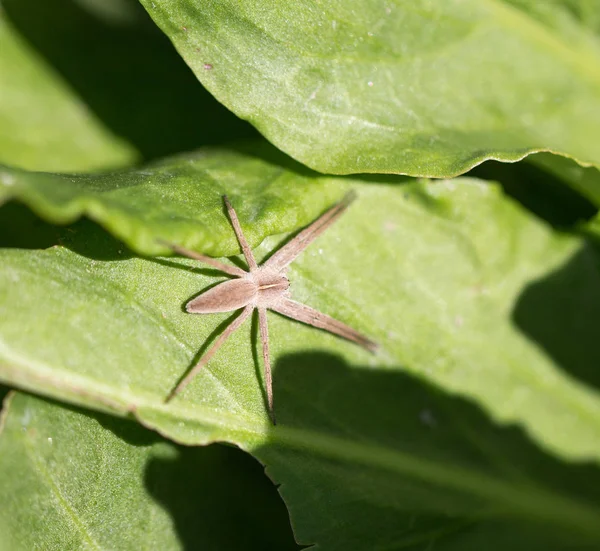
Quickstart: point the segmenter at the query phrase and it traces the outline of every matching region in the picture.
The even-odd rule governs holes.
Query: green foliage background
[[[0,15],[0,378],[3,401],[0,429],[0,549],[300,549],[299,545],[325,550],[592,550],[600,547],[600,350],[597,330],[600,319],[599,249],[600,161],[600,2],[596,0],[329,1],[215,0],[1,0]],[[232,199],[250,243],[261,259],[351,189],[360,197],[346,214],[291,266],[293,297],[350,324],[381,344],[375,356],[330,335],[269,313],[278,426],[272,427],[267,416],[255,319],[235,334],[181,396],[166,406],[164,397],[232,316],[191,316],[182,309],[189,298],[223,279],[216,271],[170,256],[157,237],[236,263],[243,262],[220,200],[224,192]]]

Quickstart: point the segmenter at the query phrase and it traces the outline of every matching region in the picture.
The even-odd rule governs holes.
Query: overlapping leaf
[[[259,144],[234,150],[207,149],[165,160],[143,168],[115,173],[70,175],[32,172],[0,167],[0,202],[13,198],[25,203],[46,219],[58,223],[72,222],[84,214],[99,222],[134,249],[143,254],[156,254],[169,250],[156,239],[167,240],[214,255],[234,254],[237,249],[236,241],[223,214],[222,195],[227,192],[247,219],[252,222],[247,232],[249,241],[255,246],[267,235],[291,230],[307,223],[323,209],[341,196],[343,189],[339,179],[324,177],[305,169],[270,147]],[[249,186],[262,192],[253,196],[246,193]]]
[[[249,324],[238,332],[180,397],[165,406],[165,396],[227,316],[190,316],[181,307],[190,297],[220,279],[212,271],[196,270],[191,260],[134,258],[88,226],[76,227],[61,247],[46,251],[3,251],[0,287],[0,376],[8,383],[82,405],[132,416],[176,441],[197,444],[222,440],[236,443],[265,462],[287,502],[299,541],[337,550],[356,540],[386,546],[429,545],[451,549],[493,541],[501,548],[501,534],[510,529],[528,549],[566,549],[567,543],[598,545],[597,522],[596,467],[569,468],[549,456],[597,461],[600,441],[596,340],[593,328],[600,312],[595,252],[578,239],[556,234],[503,197],[495,186],[472,180],[401,185],[371,180],[343,180],[358,190],[359,200],[343,218],[293,265],[290,275],[294,297],[349,323],[381,344],[377,357],[334,337],[272,314],[269,318],[279,425],[272,428],[265,410],[256,337]],[[235,247],[218,195],[227,191],[238,205],[241,219],[254,244],[266,234],[290,228],[313,208],[301,190],[323,185],[332,195],[341,191],[341,181],[307,180],[279,166],[279,177],[262,190],[244,164],[229,164],[213,182],[201,177],[180,201],[168,201],[187,216],[187,205],[198,201],[197,220],[210,219],[216,234],[199,229],[198,249],[231,253]],[[155,223],[133,207],[127,218],[133,244]],[[497,421],[519,423],[536,444],[519,432],[498,429],[469,402],[475,402]],[[124,189],[106,177],[86,179],[85,190]],[[46,191],[37,198],[36,210],[65,208]],[[116,181],[139,183],[140,203],[146,190],[138,172]],[[273,200],[298,187],[297,203]],[[269,238],[256,253],[265,256],[279,240]],[[442,397],[430,384],[469,401]],[[158,223],[155,229],[159,236],[171,226]],[[177,173],[178,161],[172,161],[168,173]],[[267,160],[256,165],[268,174]],[[78,194],[68,185],[69,201]],[[570,308],[579,299],[583,310]]]
[[[443,177],[460,173],[485,159],[516,160],[533,151],[552,151],[589,163],[600,164],[600,151],[596,137],[600,122],[600,48],[594,11],[600,10],[599,1],[586,2],[587,10],[575,2],[560,1],[549,3],[526,0],[382,2],[378,0],[332,1],[320,4],[307,0],[285,3],[269,0],[213,0],[201,3],[191,0],[141,0],[146,9],[171,40],[205,86],[224,104],[257,127],[272,143],[309,166],[330,173],[387,172]]]

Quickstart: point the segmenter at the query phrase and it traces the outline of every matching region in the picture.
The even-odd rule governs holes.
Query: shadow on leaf
[[[149,493],[172,515],[184,550],[198,550],[200,541],[211,541],[218,542],[216,549],[240,549],[262,551],[281,551],[298,549],[291,534],[287,512],[274,487],[268,482],[260,465],[248,455],[234,448],[218,445],[213,445],[206,447],[178,447],[177,458],[153,458],[147,466],[145,480]]]
[[[597,329],[600,325],[600,274],[597,251],[592,243],[586,243],[568,262],[557,270],[526,287],[516,303],[513,313],[513,320],[522,332],[544,349],[564,371],[596,389],[600,389],[600,349]]]
[[[60,235],[65,232],[65,227],[59,227],[46,222],[37,216],[26,206],[16,201],[10,201],[0,206],[0,247],[7,248],[41,249],[50,247],[59,243]]]
[[[588,220],[596,214],[597,208],[588,200],[561,180],[529,162],[511,163],[505,163],[489,160],[474,168],[465,175],[499,182],[502,186],[505,193],[539,218],[558,229],[571,228],[579,222]]]
[[[355,548],[426,549],[443,542],[445,549],[593,549],[600,545],[600,531],[592,520],[600,513],[600,471],[596,466],[567,464],[537,448],[519,427],[494,425],[479,408],[463,399],[444,394],[424,382],[397,370],[373,370],[368,367],[352,368],[337,356],[318,352],[284,356],[275,369],[275,405],[280,426],[274,429],[269,444],[252,451],[267,467],[268,475],[281,485],[280,491],[290,510],[300,544],[316,542],[324,549],[343,549],[339,542],[359,542]]]
[[[203,447],[187,447],[167,442],[156,433],[141,426],[136,422],[82,409],[65,403],[60,406],[96,419],[102,426],[130,445],[137,447],[155,446],[154,453],[150,454],[144,475],[144,484],[149,494],[170,514],[183,549],[192,551],[212,542],[213,549],[243,549],[261,551],[281,551],[297,549],[292,536],[287,512],[275,489],[265,476],[263,469],[252,457],[236,448],[217,444]]]

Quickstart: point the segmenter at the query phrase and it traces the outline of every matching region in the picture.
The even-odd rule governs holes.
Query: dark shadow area
[[[140,447],[157,446],[146,465],[143,481],[149,495],[170,514],[183,549],[187,551],[199,550],[290,551],[299,549],[294,541],[287,511],[276,489],[268,479],[259,463],[247,454],[232,446],[214,445],[203,447],[188,447],[177,445],[135,422],[43,398],[58,406],[91,418],[131,446]],[[161,453],[165,445],[175,448],[177,452],[175,457]]]
[[[1,414],[4,408],[4,400],[11,389],[8,387],[1,384],[0,385],[0,414]]]
[[[133,420],[117,417],[83,408],[78,406],[44,397],[45,401],[52,403],[57,406],[94,419],[103,427],[113,433],[128,444],[137,447],[144,447],[151,446],[159,442],[163,441],[163,438],[158,434],[141,426]]]
[[[264,139],[252,141],[239,141],[228,144],[228,148],[241,154],[259,159],[287,171],[293,172],[299,176],[306,177],[319,176],[320,173],[297,161]],[[225,205],[222,212],[226,213]],[[334,174],[329,177],[336,177]],[[342,179],[343,176],[336,176]]]
[[[497,181],[502,185],[505,193],[520,203],[531,212],[554,227],[560,229],[570,228],[576,224],[590,219],[597,213],[597,208],[589,201],[559,179],[545,171],[527,162],[511,163],[503,163],[496,161],[487,161],[469,171],[465,176]]]
[[[299,549],[293,538],[287,511],[275,488],[265,475],[261,465],[248,455],[233,447],[217,445],[206,447],[178,447],[179,454],[176,460],[157,458],[149,463],[146,474],[146,485],[151,495],[171,514],[184,549],[188,551],[213,549],[217,551],[226,550],[286,551]],[[214,541],[215,545],[206,547],[205,541]]]
[[[279,426],[273,429],[271,442],[257,450],[256,456],[268,466],[268,474],[281,485],[280,492],[294,512],[293,520],[302,543],[318,542],[324,549],[332,548],[339,540],[359,542],[356,549],[428,549],[441,541],[448,550],[500,548],[521,549],[597,549],[600,541],[588,541],[589,535],[572,531],[529,505],[521,511],[519,497],[552,495],[600,513],[600,468],[591,464],[569,464],[543,451],[517,426],[499,426],[470,401],[445,394],[425,382],[402,371],[352,367],[332,354],[314,352],[290,355],[277,362],[274,378],[275,403]],[[276,431],[286,427],[295,427],[299,445],[283,444]],[[513,499],[506,499],[495,489],[486,488],[487,484],[500,484]],[[326,441],[325,453],[314,453],[310,447],[321,448]],[[391,452],[397,469],[388,468]],[[365,453],[357,461],[355,446]],[[464,475],[453,474],[459,468]]]
[[[242,154],[257,158],[284,170],[292,172],[302,177],[314,177],[323,176],[323,174],[297,161],[264,139],[252,141],[239,142],[228,144],[228,148]],[[357,179],[363,182],[386,185],[399,185],[407,183],[414,182],[415,178],[403,175],[387,174],[363,174],[346,175],[325,174],[326,177],[333,178],[351,180]]]
[[[118,239],[96,222],[85,217],[68,226],[50,226],[58,237],[55,244],[65,247],[80,255],[93,260],[106,261],[125,260],[137,257],[144,258],[148,261],[175,269],[187,271],[196,274],[213,277],[220,277],[224,281],[232,276],[205,265],[198,261],[193,265],[184,265],[168,258],[162,257],[144,257],[129,249],[127,245]],[[180,308],[184,309],[187,302],[221,282],[221,280],[199,291],[195,296],[190,297]],[[174,258],[180,257],[174,254]]]
[[[138,255],[96,222],[84,217],[71,224],[65,225],[54,225],[46,222],[24,205],[16,201],[10,201],[0,206],[0,248],[44,249],[57,245],[63,246],[80,255],[93,260],[110,261],[130,259]],[[231,276],[198,262],[196,266],[187,266],[162,257],[147,257],[147,260],[164,266],[212,277],[222,277],[223,281]],[[234,256],[231,260],[238,264],[238,259]],[[247,269],[242,261],[241,267]],[[200,292],[205,292],[209,287]]]
[[[26,206],[15,201],[11,201],[0,205],[0,247],[5,248],[42,249],[58,244],[61,235],[67,228],[50,224],[37,216]]]
[[[128,17],[118,18],[101,17],[98,11],[87,8],[85,3],[72,0],[5,0],[2,4],[4,15],[18,31],[64,79],[101,121],[117,135],[126,139],[140,151],[144,161],[205,145],[257,137],[258,133],[253,127],[235,116],[212,97],[199,82],[168,40],[136,0],[122,0],[122,8]]]
[[[598,390],[600,386],[600,348],[599,344],[600,312],[600,267],[598,246],[587,241],[582,248],[562,266],[552,273],[528,285],[521,294],[515,306],[512,317],[515,324],[526,336],[538,344],[567,373]]]
[[[74,223],[61,229],[58,245],[65,247],[78,254],[93,260],[106,261],[125,260],[130,259],[138,255],[129,249],[123,242],[119,240],[97,223],[87,218],[82,218]]]
[[[38,216],[26,206],[16,201],[10,201],[0,206],[0,247],[7,248],[38,249],[45,249],[56,245],[60,245],[68,248],[79,254],[95,260],[121,260],[131,258],[136,255],[124,244],[118,240],[96,223],[88,218],[82,218],[72,224],[64,225],[54,225],[47,222]]]

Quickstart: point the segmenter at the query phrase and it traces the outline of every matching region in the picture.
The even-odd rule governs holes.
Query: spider
[[[205,314],[227,312],[242,309],[241,314],[228,325],[194,367],[176,386],[167,397],[167,403],[184,388],[213,356],[223,344],[244,322],[252,313],[254,309],[258,310],[265,374],[265,379],[268,408],[272,423],[276,424],[274,409],[267,319],[266,310],[270,309],[287,317],[330,332],[353,342],[372,352],[378,348],[376,344],[347,325],[308,306],[295,301],[290,296],[290,283],[286,274],[288,266],[322,233],[340,217],[356,196],[351,192],[340,202],[329,209],[266,260],[262,265],[258,265],[242,231],[236,212],[225,195],[223,199],[232,226],[249,268],[247,271],[168,242],[160,241],[178,254],[200,261],[234,277],[219,284],[186,303],[186,311],[195,314]]]

